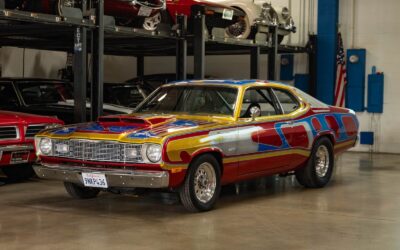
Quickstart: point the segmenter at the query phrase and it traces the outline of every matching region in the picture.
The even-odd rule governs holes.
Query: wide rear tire
[[[219,196],[221,189],[220,179],[221,175],[221,169],[218,162],[214,156],[207,154],[197,157],[190,165],[184,183],[180,190],[179,194],[181,202],[186,209],[191,212],[202,212],[211,210],[214,206]]]
[[[78,199],[91,199],[97,197],[98,193],[99,195],[100,190],[98,189],[83,187],[73,183],[68,182],[64,182],[64,185],[67,192],[71,197]]]
[[[321,137],[323,138],[318,139],[313,147],[310,157],[305,167],[300,169],[295,172],[297,181],[305,187],[310,188],[322,188],[328,184],[332,176],[334,164],[334,155],[332,142],[326,137]]]

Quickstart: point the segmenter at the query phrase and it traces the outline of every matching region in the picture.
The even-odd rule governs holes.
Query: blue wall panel
[[[291,81],[293,80],[294,70],[294,55],[290,54],[286,55],[282,55],[281,58],[280,76],[280,80],[287,81]]]
[[[374,132],[360,132],[360,144],[363,145],[374,145]]]
[[[347,77],[346,100],[346,107],[354,110],[360,112],[364,111],[365,107],[365,86],[366,64],[366,49],[349,49],[347,52]],[[355,58],[352,62],[351,58]]]
[[[384,90],[384,75],[382,74],[370,74],[368,77],[368,100],[367,111],[371,113],[383,113]]]
[[[337,43],[338,16],[339,8],[339,0],[318,0],[318,31],[317,54],[317,74],[316,93],[316,97],[327,104],[333,104],[334,100],[334,92],[336,76],[336,65]]]
[[[310,93],[310,76],[307,74],[296,74],[295,77],[295,87],[307,93]]]

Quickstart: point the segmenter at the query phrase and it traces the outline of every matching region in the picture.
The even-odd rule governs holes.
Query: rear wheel
[[[332,176],[334,163],[334,159],[333,146],[331,141],[327,137],[323,137],[316,142],[314,146],[310,157],[305,167],[296,171],[296,177],[299,183],[304,186],[308,188],[319,188],[323,187],[328,184]]]
[[[29,179],[30,177],[34,176],[34,171],[31,164],[22,164],[18,165],[14,165],[6,166],[1,168],[4,174],[9,178],[17,181]]]
[[[192,212],[202,212],[211,210],[214,206],[217,200],[221,190],[220,181],[220,175],[221,177],[219,162],[211,155],[202,155],[195,159],[191,164],[184,183],[179,193],[182,204],[188,210]]]
[[[64,185],[67,192],[71,197],[79,199],[89,199],[97,197],[98,193],[99,195],[100,190],[98,189],[83,187],[73,183],[68,182],[64,182]]]
[[[233,24],[226,28],[226,35],[231,38],[238,38],[245,39],[249,38],[251,31],[251,26],[249,21],[248,16],[243,17],[245,18],[239,20],[238,22]]]

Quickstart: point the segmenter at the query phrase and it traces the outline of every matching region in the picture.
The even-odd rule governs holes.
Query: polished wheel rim
[[[63,1],[63,6],[66,7],[75,7],[75,1],[73,0],[63,0],[62,3]]]
[[[216,186],[216,175],[213,167],[210,163],[206,162],[200,165],[195,174],[194,181],[194,188],[195,194],[197,198],[200,202],[205,203],[209,202],[213,197],[215,192]]]
[[[321,178],[325,177],[328,172],[330,163],[330,157],[328,148],[324,145],[321,145],[318,149],[316,153],[316,160],[315,158],[316,170],[317,176]]]
[[[228,27],[226,33],[227,31],[228,36],[235,38],[246,38],[244,37],[243,37],[246,32],[247,28],[247,23],[245,19],[243,19],[236,23],[231,25]]]
[[[143,28],[147,30],[152,31],[156,30],[158,26],[161,22],[161,15],[162,14],[158,13],[153,16],[145,18],[143,25]]]

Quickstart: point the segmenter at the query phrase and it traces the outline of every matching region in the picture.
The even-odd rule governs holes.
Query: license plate
[[[108,185],[107,180],[104,174],[98,173],[82,173],[83,183],[85,187],[105,188],[108,188]]]
[[[10,164],[25,163],[29,161],[29,156],[30,152],[28,151],[19,151],[17,152],[12,152],[11,155]]]
[[[153,9],[148,7],[142,6],[141,6],[138,12],[138,16],[143,16],[147,17],[151,15]]]
[[[233,19],[234,11],[235,10],[228,9],[224,9],[223,12],[222,18],[227,20],[231,20]]]

